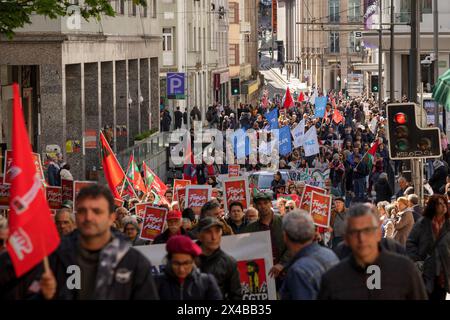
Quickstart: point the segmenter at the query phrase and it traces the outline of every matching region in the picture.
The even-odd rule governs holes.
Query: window
[[[157,18],[157,0],[153,0],[152,3],[152,18]]]
[[[361,47],[361,38],[356,38],[355,33],[356,32],[351,32],[349,35],[349,51],[355,53],[361,52],[362,48]]]
[[[232,66],[237,66],[240,64],[239,57],[240,52],[239,51],[239,44],[230,44],[229,47],[229,65]]]
[[[145,18],[147,17],[148,7],[149,6],[141,6],[139,7],[140,15],[140,16]]]
[[[337,32],[330,32],[330,53],[338,53],[340,52],[339,39],[339,33]]]
[[[117,0],[116,5],[116,10],[118,14],[123,15],[125,12],[125,0]]]
[[[234,2],[229,4],[229,23],[232,24],[239,24],[239,3],[236,3]]]
[[[163,28],[163,51],[172,51],[173,45],[173,39],[172,32],[172,28]]]
[[[339,12],[339,8],[340,8],[339,4],[339,0],[329,0],[329,22],[336,23],[337,23],[340,21]]]
[[[424,14],[431,14],[432,12],[432,0],[421,0],[421,13]]]
[[[136,16],[136,8],[137,10],[136,6],[132,0],[129,0],[128,3],[128,15],[131,16]]]
[[[361,13],[361,1],[359,0],[349,0],[349,4],[348,19],[349,22],[360,22],[362,14]]]

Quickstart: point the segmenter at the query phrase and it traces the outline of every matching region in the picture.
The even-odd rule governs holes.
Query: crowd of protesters
[[[49,258],[50,269],[44,269],[41,264],[21,278],[17,279],[4,245],[7,238],[7,221],[0,219],[0,297],[8,299],[43,298],[48,299],[154,299],[175,300],[242,299],[240,277],[236,260],[221,249],[221,242],[224,236],[263,231],[270,231],[273,262],[273,268],[267,272],[275,279],[279,299],[423,299],[442,300],[450,290],[450,177],[448,173],[448,145],[443,146],[444,155],[427,168],[428,182],[431,187],[420,200],[407,177],[403,175],[401,163],[391,162],[387,152],[385,105],[378,107],[372,98],[349,99],[339,94],[331,94],[325,118],[314,118],[314,106],[305,101],[296,103],[294,107],[283,109],[281,100],[255,106],[241,105],[236,113],[230,108],[211,107],[206,116],[209,126],[223,130],[241,128],[268,129],[269,124],[264,115],[274,108],[279,108],[279,126],[295,127],[304,118],[307,127],[316,126],[321,145],[319,154],[305,158],[302,146],[281,159],[279,169],[319,168],[330,172],[324,187],[334,198],[329,228],[317,228],[308,212],[299,209],[295,201],[278,198],[278,194],[303,194],[304,183],[284,180],[279,172],[274,174],[271,192],[251,192],[251,205],[248,209],[238,202],[231,203],[226,213],[222,192],[202,206],[200,215],[196,216],[191,208],[180,209],[180,204],[174,200],[171,185],[165,195],[169,204],[163,205],[168,211],[164,231],[151,243],[138,238],[144,222],[136,214],[132,200],[124,207],[116,207],[111,192],[103,186],[91,186],[81,190],[74,204],[68,203],[55,216],[55,222],[62,239],[61,245]],[[160,275],[152,275],[150,262],[132,246],[165,244],[167,266]],[[196,182],[217,187],[216,175],[223,172],[223,168],[200,165],[196,167],[206,179]],[[77,264],[81,269],[81,290],[68,290],[66,268]],[[374,288],[367,288],[367,269],[376,264],[382,272],[380,283],[374,282]],[[376,141],[380,141],[374,158],[369,160],[366,153]],[[344,119],[338,123],[332,118],[336,108]],[[241,167],[245,171],[262,169],[246,164]],[[176,114],[177,127],[185,116]],[[198,116],[195,111],[190,118]]]

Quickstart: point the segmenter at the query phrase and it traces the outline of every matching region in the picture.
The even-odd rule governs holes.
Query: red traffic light
[[[394,120],[395,122],[399,124],[405,124],[407,121],[407,117],[404,113],[400,112],[396,114],[395,113]]]

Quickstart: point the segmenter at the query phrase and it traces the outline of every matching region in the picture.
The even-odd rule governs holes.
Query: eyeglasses
[[[296,208],[292,206],[287,206],[286,209],[290,210],[294,210]]]
[[[193,264],[193,260],[188,260],[190,261],[181,261],[183,262],[175,261],[171,261],[172,266],[175,267],[179,268],[182,267],[187,267]]]
[[[356,237],[360,235],[358,234],[361,234],[365,236],[374,234],[378,227],[368,227],[363,229],[357,230],[351,230],[347,231],[347,234],[351,237]]]

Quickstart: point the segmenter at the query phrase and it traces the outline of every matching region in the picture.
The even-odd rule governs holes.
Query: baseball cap
[[[223,224],[216,218],[212,217],[204,217],[199,221],[198,226],[199,232],[205,231],[206,230],[214,226],[218,226],[222,228],[223,228]]]
[[[68,208],[71,209],[73,208],[73,202],[70,200],[66,200],[62,203],[62,207]]]
[[[269,194],[265,192],[261,192],[257,193],[254,197],[254,201],[261,200],[272,200],[272,196]]]

